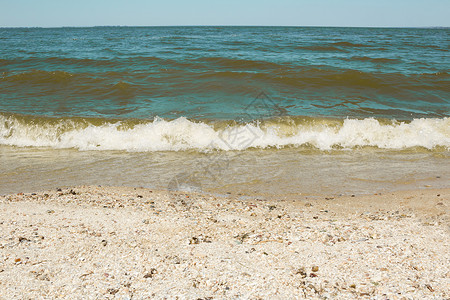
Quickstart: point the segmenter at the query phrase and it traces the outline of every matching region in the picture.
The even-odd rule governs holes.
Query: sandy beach
[[[0,196],[0,299],[97,299],[175,299],[297,299],[448,299],[450,295],[450,228],[449,209],[450,189],[433,190],[429,189],[364,196],[316,197],[304,196],[294,201],[285,199],[243,198],[236,196],[220,197],[191,193],[158,191],[139,188],[82,186],[35,193]]]

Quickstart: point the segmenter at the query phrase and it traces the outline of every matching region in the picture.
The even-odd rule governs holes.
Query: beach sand
[[[449,210],[450,189],[433,190],[429,189],[352,197],[300,196],[298,200],[227,197],[178,192],[157,191],[140,188],[83,186],[30,194],[0,196],[0,299],[55,298],[146,299],[150,298],[211,299],[237,298],[248,299],[362,299],[366,298],[389,299],[450,299],[450,227]]]

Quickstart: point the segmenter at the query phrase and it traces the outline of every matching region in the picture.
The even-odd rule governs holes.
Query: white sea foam
[[[194,122],[182,117],[171,121],[157,118],[151,122],[138,124],[133,126],[123,126],[123,122],[106,123],[97,126],[86,122],[78,124],[77,121],[64,119],[48,122],[25,121],[14,116],[0,115],[0,144],[24,147],[30,146],[60,148],[75,148],[81,150],[115,150],[138,151],[178,151],[189,150],[208,151],[213,149],[224,150],[243,150],[254,147],[259,148],[311,145],[322,150],[337,148],[351,149],[362,146],[371,146],[387,149],[402,149],[414,147],[423,147],[431,150],[439,146],[450,150],[450,118],[429,118],[415,119],[410,122],[392,122],[387,124],[372,118],[359,119],[347,119],[340,122],[294,122],[286,128],[286,123],[269,122],[262,124],[236,124],[214,129],[213,125],[200,122]]]

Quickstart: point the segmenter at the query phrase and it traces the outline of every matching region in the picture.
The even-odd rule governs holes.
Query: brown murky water
[[[66,149],[24,148],[0,146],[0,194],[37,191],[64,186],[87,185],[140,186],[159,189],[190,190],[224,194],[228,192],[235,194],[252,195],[269,194],[273,195],[290,194],[363,194],[406,189],[431,187],[436,188],[450,186],[450,166],[449,153],[423,150],[391,151],[370,148],[348,151],[332,151],[328,152],[306,149],[259,150],[226,152],[220,151],[207,154],[195,152],[158,152],[136,153],[117,151],[82,151]]]

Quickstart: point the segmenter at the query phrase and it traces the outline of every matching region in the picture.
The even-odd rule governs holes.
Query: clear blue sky
[[[165,0],[159,1],[145,0],[0,0],[0,27],[33,26],[51,27],[68,26],[129,25],[146,26],[175,25],[276,25],[309,26],[385,26],[401,27],[422,26],[450,26],[450,0],[444,0],[260,0],[225,0],[221,1],[207,0]]]

